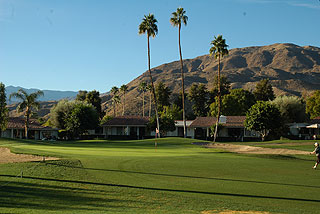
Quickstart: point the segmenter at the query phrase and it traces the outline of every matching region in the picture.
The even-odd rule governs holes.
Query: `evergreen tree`
[[[6,106],[6,99],[5,86],[4,84],[0,82],[0,131],[2,131],[6,130],[8,118],[8,110]]]

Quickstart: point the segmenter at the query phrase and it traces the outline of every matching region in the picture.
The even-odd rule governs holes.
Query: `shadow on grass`
[[[320,186],[305,185],[297,184],[290,184],[273,182],[259,181],[252,181],[237,179],[220,178],[208,177],[195,176],[185,175],[180,175],[168,174],[160,173],[144,172],[128,171],[124,170],[104,169],[87,168],[75,166],[62,165],[52,162],[46,164],[62,166],[66,167],[75,168],[86,170],[102,171],[109,172],[128,173],[137,174],[148,175],[163,176],[172,177],[187,178],[198,179],[217,180],[223,181],[240,182],[248,183],[263,184],[277,185],[288,186],[300,187],[313,188],[319,188],[320,190]]]
[[[295,198],[284,197],[272,196],[267,196],[253,195],[245,194],[227,193],[211,192],[203,191],[187,190],[171,189],[163,188],[149,187],[145,187],[129,185],[116,184],[106,183],[102,183],[83,181],[68,180],[56,179],[42,178],[25,176],[24,179],[30,179],[42,181],[51,181],[64,183],[81,184],[91,185],[104,186],[123,188],[127,188],[144,190],[159,191],[186,193],[202,194],[223,196],[240,197],[252,198],[269,199],[285,200],[292,201],[309,202],[313,202],[320,203],[320,200],[311,199]],[[73,197],[75,198],[70,200],[79,200],[85,203],[91,203],[88,205],[98,205],[96,202],[102,199],[92,197],[88,198],[84,197],[79,197],[81,198]],[[49,192],[49,196],[53,198],[60,197],[62,201],[71,196],[67,194],[68,193],[63,191],[61,192],[51,191],[53,192]],[[16,192],[22,191],[22,193],[30,195],[34,195],[39,196],[39,192],[34,192],[34,188],[25,189],[24,187],[16,189]],[[10,175],[0,175],[0,177],[15,177]],[[47,193],[45,190],[42,194],[47,197]],[[11,203],[9,199],[7,203]],[[57,197],[57,193],[59,194]]]
[[[80,188],[67,187],[67,185],[59,185],[64,181],[53,179],[47,179],[27,177],[29,179],[35,179],[43,181],[50,181],[59,182],[58,185],[43,185],[42,182],[35,183],[19,182],[12,182],[7,185],[0,188],[1,195],[0,196],[0,208],[11,209],[22,209],[20,208],[39,210],[63,210],[67,212],[72,210],[95,211],[105,211],[109,209],[119,208],[123,208],[129,203],[139,203],[136,201],[112,199],[115,192],[110,191],[102,193],[98,190],[97,191],[89,190],[87,186]],[[67,182],[73,185],[74,183],[81,184],[88,184],[81,182],[71,182]],[[3,177],[13,177],[11,176],[6,176],[0,175]]]

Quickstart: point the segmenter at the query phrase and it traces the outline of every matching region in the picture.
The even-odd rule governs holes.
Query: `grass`
[[[158,147],[154,148],[154,140],[132,141],[105,141],[49,142],[0,139],[0,147],[10,147],[13,152],[30,154],[49,155],[64,158],[56,161],[4,164],[0,164],[0,213],[147,213],[200,213],[207,210],[216,213],[223,210],[264,211],[275,213],[320,213],[319,209],[320,201],[318,194],[320,187],[320,170],[311,170],[314,163],[314,157],[304,156],[256,155],[242,155],[196,146],[191,143],[199,140],[172,138],[158,139]],[[270,146],[291,147],[288,141],[274,142],[263,143],[264,146]],[[312,141],[309,146],[298,141],[295,148],[299,149],[312,150]],[[17,176],[23,169],[23,178]],[[257,142],[251,144],[262,145]]]

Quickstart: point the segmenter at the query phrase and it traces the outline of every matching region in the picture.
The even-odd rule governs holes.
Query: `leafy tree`
[[[301,122],[305,122],[307,120],[306,109],[306,105],[301,98],[300,98],[296,96],[280,96],[276,98],[270,103],[272,103],[279,108],[279,110],[282,118],[285,123]]]
[[[220,76],[220,69],[221,71],[220,64],[221,58],[229,53],[227,47],[228,49],[228,45],[226,43],[225,39],[222,38],[222,35],[220,35],[216,36],[218,37],[214,36],[214,40],[211,43],[212,46],[209,51],[211,56],[213,53],[216,59],[218,59],[218,110],[216,118],[217,118],[215,134],[214,133],[214,138],[213,143],[214,141],[215,143],[218,132],[218,126],[220,118],[221,106],[221,90],[220,81],[221,83]]]
[[[225,75],[221,75],[220,80],[220,85],[221,95],[222,97],[230,93],[231,85],[226,76]],[[208,103],[209,105],[214,102],[215,102],[216,99],[215,99],[218,95],[218,78],[217,74],[214,78],[214,82],[212,90],[209,91],[209,98]]]
[[[101,105],[102,100],[101,99],[99,91],[94,90],[89,92],[86,95],[85,101],[93,105],[95,108],[99,116],[99,118],[102,118],[104,116],[104,112],[102,112]]]
[[[187,136],[186,122],[185,109],[185,102],[184,97],[185,99],[184,90],[184,77],[183,66],[182,55],[180,38],[181,30],[181,24],[187,25],[188,18],[185,14],[186,12],[183,8],[179,7],[178,9],[177,7],[177,11],[172,13],[172,17],[170,20],[171,24],[176,27],[178,27],[179,51],[180,58],[181,72],[182,90],[182,102],[183,118],[184,136],[185,139]]]
[[[6,106],[6,99],[5,86],[1,81],[0,84],[0,131],[2,131],[6,130],[7,126],[8,116],[8,108]]]
[[[138,88],[139,91],[142,91],[143,96],[142,101],[143,105],[141,106],[143,106],[142,110],[143,110],[142,116],[144,117],[145,115],[145,92],[147,87],[147,83],[144,81],[145,82],[141,82]]]
[[[262,137],[262,141],[264,141],[266,137],[270,132],[271,131],[275,131],[276,129],[280,129],[282,125],[282,121],[279,109],[274,105],[269,102],[265,101],[258,101],[257,103],[250,108],[246,115],[245,126],[248,130],[254,130],[260,133],[261,137]]]
[[[18,99],[21,100],[17,108],[18,112],[21,112],[25,111],[25,137],[28,138],[29,121],[30,117],[34,110],[38,110],[40,106],[40,104],[37,100],[37,99],[39,96],[43,96],[44,94],[43,92],[39,90],[39,91],[29,94],[25,91],[23,89],[19,89],[18,91],[11,94],[10,93],[9,100],[13,97]]]
[[[113,119],[113,117],[109,115],[106,115],[101,119],[100,124],[101,125],[105,124],[106,122],[112,119]]]
[[[94,129],[98,126],[99,121],[98,119],[99,115],[97,113],[96,109],[93,105],[83,101],[75,100],[76,101],[60,100],[56,106],[51,109],[50,114],[50,118],[49,120],[51,125],[57,128],[65,130],[71,138],[77,137],[85,132],[85,130]]]
[[[112,99],[113,107],[113,117],[117,116],[116,115],[116,104],[120,103],[119,102],[119,96],[117,95],[119,91],[118,87],[114,86],[113,86],[111,90],[111,94],[113,95]]]
[[[181,120],[182,118],[182,109],[181,109],[176,105],[174,104],[170,106],[165,106],[164,105],[163,110],[161,114],[164,114],[169,115],[175,120]]]
[[[126,85],[122,85],[120,88],[120,92],[121,92],[123,96],[122,95],[123,99],[122,105],[123,109],[122,115],[125,115],[125,99],[126,93],[128,89],[128,86]]]
[[[165,133],[169,131],[173,131],[176,129],[175,124],[174,115],[172,115],[173,112],[169,110],[167,111],[165,111],[161,112],[160,117],[160,125],[161,135],[165,135]],[[150,130],[154,130],[157,128],[156,123],[156,118],[153,116],[148,124],[148,129]],[[171,107],[167,107],[166,105],[165,109]]]
[[[84,90],[80,90],[77,95],[76,98],[76,100],[80,101],[84,101],[89,103],[93,105],[96,109],[100,119],[101,118],[105,115],[104,114],[103,111],[102,113],[101,104],[102,100],[101,100],[99,91],[94,90],[89,92]]]
[[[204,84],[193,84],[190,89],[188,96],[189,100],[193,103],[192,108],[194,112],[195,115],[200,117],[201,116],[207,116],[208,109],[207,108],[207,99],[208,93],[207,89]]]
[[[70,133],[73,138],[77,137],[84,133],[87,130],[94,129],[98,126],[99,122],[99,117],[96,110],[94,106],[90,104],[83,102],[85,103],[76,103],[65,119],[65,129]]]
[[[246,113],[251,106],[255,104],[255,98],[253,94],[250,91],[242,89],[234,89],[229,92],[231,93],[224,96],[223,95],[222,104],[222,109],[221,111],[223,115],[230,116],[239,116],[246,115]],[[218,107],[218,101],[216,100],[215,102],[210,105],[210,115],[214,116],[217,115]]]
[[[85,90],[79,90],[79,91],[76,97],[76,100],[83,101],[87,100],[86,99],[87,93],[89,93]]]
[[[158,32],[157,21],[152,13],[147,16],[145,14],[144,17],[140,25],[139,26],[139,34],[147,34],[148,52],[148,68],[151,86],[152,87],[152,91],[155,104],[155,109],[157,125],[158,130],[160,131],[159,119],[158,110],[158,105],[156,97],[155,89],[151,73],[150,62],[150,44],[149,40],[150,36],[155,37]]]
[[[167,87],[163,82],[159,82],[156,87],[155,92],[156,90],[156,96],[158,104],[158,110],[159,112],[162,111],[164,106],[169,106],[170,104],[170,96],[172,92],[171,92],[170,88]]]
[[[274,91],[273,90],[272,86],[269,82],[269,79],[263,79],[258,82],[254,91],[253,92],[257,101],[271,101],[275,99]]]
[[[50,115],[49,124],[53,126],[54,127],[61,129],[66,129],[66,124],[65,122],[68,116],[73,108],[74,105],[79,102],[84,102],[82,101],[77,100],[73,101],[69,101],[65,99],[61,100],[50,110]]]
[[[311,118],[315,118],[320,116],[320,90],[316,90],[308,99],[307,97],[306,106],[306,113],[308,113],[309,114]]]

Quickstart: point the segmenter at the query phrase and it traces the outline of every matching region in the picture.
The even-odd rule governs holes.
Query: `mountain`
[[[276,44],[265,46],[259,46],[231,49],[228,56],[224,57],[221,62],[221,74],[226,76],[231,83],[232,88],[244,88],[252,91],[259,80],[269,78],[276,95],[295,95],[300,96],[311,92],[315,90],[320,90],[320,48],[311,46],[306,46],[302,47],[294,44],[285,43],[283,44]],[[214,57],[209,55],[205,55],[190,59],[184,59],[185,86],[187,92],[193,83],[203,83],[210,89],[212,86],[214,77],[217,73],[218,63]],[[181,87],[181,77],[179,60],[171,63],[164,64],[154,68],[151,71],[155,83],[162,81],[175,93],[180,93]],[[138,91],[139,84],[144,81],[149,82],[148,72],[147,71],[126,85],[129,87],[126,97],[128,114],[141,114],[142,110],[142,93]],[[111,115],[112,109],[110,100],[112,96],[108,95],[103,97],[104,107]],[[148,109],[147,103],[145,108]]]
[[[70,91],[66,91],[48,90],[42,90],[44,94],[44,96],[40,96],[38,100],[41,101],[49,101],[65,99],[71,99],[75,98],[78,92]],[[20,89],[21,89],[25,90],[28,94],[33,93],[39,90],[40,89],[27,89],[20,87],[10,86],[5,87],[6,91],[7,99],[9,99],[9,95],[14,92],[16,92]],[[12,99],[12,102],[14,102],[18,100]]]

